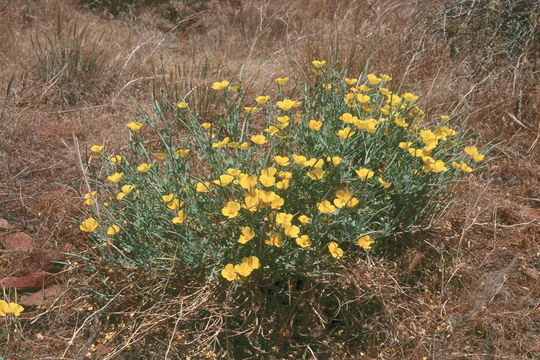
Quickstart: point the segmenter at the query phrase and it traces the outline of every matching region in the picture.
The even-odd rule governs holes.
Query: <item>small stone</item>
[[[8,249],[27,249],[33,246],[34,242],[33,238],[29,235],[23,232],[18,232],[6,238],[5,243],[5,247]]]
[[[35,293],[23,295],[20,297],[19,304],[26,306],[49,306],[59,297],[67,290],[67,287],[62,285],[52,285],[48,287]]]
[[[4,287],[15,288],[19,290],[24,290],[39,289],[51,284],[53,281],[52,274],[45,272],[39,271],[25,276],[19,277],[7,277],[0,280],[0,287]]]
[[[531,278],[535,280],[538,280],[540,276],[538,270],[537,270],[533,268],[525,268],[525,273]]]
[[[8,221],[6,219],[0,218],[0,229],[9,229],[10,226],[9,225]]]

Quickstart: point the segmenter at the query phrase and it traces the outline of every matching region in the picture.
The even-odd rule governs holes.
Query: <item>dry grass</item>
[[[124,126],[134,114],[133,99],[143,109],[151,109],[153,84],[165,97],[176,100],[188,96],[201,112],[212,111],[212,97],[205,90],[210,81],[233,78],[240,72],[250,95],[265,93],[270,79],[288,74],[305,77],[291,59],[305,66],[310,60],[336,57],[355,76],[366,69],[388,73],[401,81],[403,87],[424,95],[420,104],[432,117],[445,112],[451,104],[458,104],[481,143],[498,142],[492,153],[497,158],[456,188],[455,203],[434,232],[406,244],[393,259],[360,259],[340,280],[322,279],[316,284],[322,297],[305,299],[303,312],[284,304],[281,343],[262,358],[325,358],[532,359],[540,356],[540,282],[539,210],[540,202],[540,105],[539,64],[536,58],[523,55],[498,61],[497,66],[479,72],[468,53],[454,54],[434,21],[444,6],[429,0],[409,1],[216,1],[139,6],[113,17],[99,9],[90,11],[80,2],[55,0],[31,2],[8,1],[0,5],[0,213],[13,226],[0,237],[21,229],[33,235],[39,245],[90,257],[92,250],[69,218],[77,218],[80,205],[72,199],[85,187],[72,155],[74,135],[84,149],[95,143],[118,149],[127,135]],[[7,358],[42,359],[116,358],[184,358],[184,353],[200,359],[216,345],[228,351],[219,355],[241,358],[252,357],[261,344],[253,343],[251,333],[233,334],[228,326],[244,316],[226,305],[224,289],[182,281],[173,295],[162,289],[153,289],[152,296],[141,303],[130,288],[140,274],[119,274],[119,301],[96,306],[82,284],[96,285],[98,279],[74,268],[63,271],[57,278],[72,288],[46,308],[28,307],[21,317],[24,329],[20,341],[8,343]],[[287,327],[287,322],[308,322],[310,329]],[[9,273],[4,255],[0,255],[1,274]],[[281,295],[300,290],[283,286]],[[331,296],[344,296],[336,308]],[[230,333],[230,341],[217,333]]]

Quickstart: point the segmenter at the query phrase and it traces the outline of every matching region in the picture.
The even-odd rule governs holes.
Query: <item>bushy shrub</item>
[[[447,205],[447,186],[473,170],[469,166],[485,157],[473,146],[464,147],[466,131],[451,128],[452,119],[445,116],[427,125],[424,112],[416,105],[419,96],[408,93],[398,95],[390,90],[392,85],[390,76],[369,74],[358,79],[345,78],[341,73],[328,69],[324,61],[313,61],[313,70],[318,75],[312,86],[283,78],[275,79],[277,93],[248,98],[241,83],[215,82],[211,89],[222,94],[213,116],[203,119],[191,111],[188,98],[176,103],[155,102],[156,116],[143,115],[127,125],[130,136],[127,152],[120,154],[108,153],[101,145],[90,148],[99,165],[90,164],[90,192],[83,196],[90,213],[80,227],[100,249],[102,261],[112,266],[148,269],[158,277],[177,272],[212,281],[270,284],[284,279],[314,277],[330,273],[340,264],[370,251],[386,251],[394,236],[428,228]]]

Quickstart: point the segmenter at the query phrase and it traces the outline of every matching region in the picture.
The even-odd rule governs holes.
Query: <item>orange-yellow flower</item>
[[[311,130],[318,131],[322,126],[322,121],[314,120],[310,120],[308,124],[308,125]]]
[[[274,176],[278,170],[274,167],[268,167],[270,168],[261,170],[261,176],[259,177],[259,181],[263,186],[268,187],[273,186],[276,180]]]
[[[284,99],[283,101],[279,101],[277,102],[277,106],[281,109],[285,111],[287,111],[289,110],[296,105],[296,102],[292,100],[288,99]]]
[[[330,244],[329,242],[328,248],[332,256],[337,259],[341,258],[343,255],[343,251],[336,242],[331,242]]]
[[[236,201],[229,201],[222,210],[222,214],[227,217],[230,218],[234,218],[239,215],[238,214],[241,207],[239,203]]]
[[[242,228],[242,232],[240,236],[239,237],[238,242],[242,244],[245,244],[254,238],[255,234],[253,230],[248,226],[246,226]]]
[[[229,84],[229,82],[225,80],[220,82],[214,82],[211,87],[211,88],[215,90],[222,90],[226,88]]]
[[[331,204],[328,200],[325,200],[317,204],[317,206],[318,210],[322,213],[331,213],[335,210],[335,206]]]
[[[374,241],[369,235],[361,235],[357,240],[357,245],[367,250],[370,249],[371,249],[371,245],[375,242]]]
[[[221,275],[226,279],[229,281],[232,281],[238,278],[238,276],[235,270],[235,268],[233,264],[227,264],[223,270],[221,271]]]
[[[255,101],[260,104],[265,104],[270,98],[270,96],[259,96],[255,98]]]
[[[258,145],[262,145],[266,143],[267,141],[266,137],[263,135],[254,135],[256,136],[251,136],[251,141],[254,143]]]
[[[108,227],[107,234],[111,236],[113,236],[119,232],[120,231],[120,227],[118,225],[114,224]]]
[[[345,139],[349,138],[355,134],[356,132],[349,127],[346,127],[346,128],[339,130],[337,134],[342,138]]]
[[[284,77],[286,78],[276,78],[275,81],[278,85],[284,85],[289,81],[289,77]]]
[[[80,230],[86,232],[92,232],[98,227],[99,223],[93,218],[87,218],[84,222],[80,224]]]
[[[312,243],[309,239],[309,236],[307,235],[301,235],[301,236],[296,238],[295,240],[297,244],[298,245],[303,248],[307,247],[312,245]]]
[[[364,168],[363,168],[359,170],[355,170],[355,171],[360,179],[363,180],[367,180],[374,176],[374,172],[368,169]]]
[[[177,214],[179,216],[174,217],[172,220],[173,223],[176,224],[182,224],[185,220],[187,217],[187,215],[184,209],[180,209]]]
[[[131,122],[126,125],[130,130],[135,131],[139,130],[144,124],[140,122]]]

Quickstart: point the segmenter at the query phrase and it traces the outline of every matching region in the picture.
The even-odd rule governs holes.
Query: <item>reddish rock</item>
[[[49,306],[53,304],[55,300],[63,294],[68,288],[62,285],[52,285],[33,294],[22,295],[19,300],[19,304],[26,306]]]
[[[5,247],[8,249],[27,249],[33,246],[34,245],[34,241],[31,236],[23,232],[19,232],[7,237],[7,238],[4,243],[5,243]]]
[[[19,290],[26,290],[37,289],[42,288],[53,283],[54,280],[52,274],[42,271],[38,271],[25,276],[19,277],[7,277],[0,280],[0,287],[4,287],[15,288]]]
[[[61,262],[65,261],[65,257],[62,253],[57,250],[51,249],[36,249],[31,252],[26,260],[27,266],[30,272],[38,271],[57,272],[64,266],[56,262]]]

